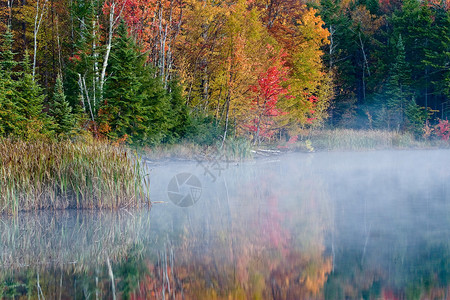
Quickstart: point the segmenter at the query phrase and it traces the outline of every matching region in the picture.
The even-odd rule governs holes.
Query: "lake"
[[[205,157],[202,161],[182,162],[147,162],[153,206],[139,209],[124,208],[117,211],[45,211],[22,213],[15,217],[1,216],[0,225],[0,298],[69,299],[320,299],[450,299],[450,151],[441,150],[424,151],[405,151],[294,153],[258,159],[245,163],[228,162],[222,157]]]

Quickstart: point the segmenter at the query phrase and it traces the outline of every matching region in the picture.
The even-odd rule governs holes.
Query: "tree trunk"
[[[12,14],[12,8],[14,0],[8,0],[7,3],[8,11],[8,15],[7,26],[11,26]]]
[[[111,49],[113,35],[114,29],[114,16],[116,3],[112,2],[110,9],[109,18],[109,23],[108,38],[106,47],[106,51],[104,56],[102,70],[100,80],[100,90],[99,92],[102,98],[103,95],[103,89],[105,80],[106,72],[107,67]]]
[[[226,139],[227,135],[229,119],[229,111],[230,97],[230,93],[228,93],[226,105],[226,111],[225,128],[224,133],[221,145],[220,149],[221,148],[222,148]]]
[[[35,79],[36,62],[37,48],[37,37],[41,24],[42,20],[48,0],[44,0],[44,4],[43,2],[41,9],[40,6],[40,2],[41,1],[37,0],[36,7],[36,12],[34,22],[33,38],[34,42],[34,52],[33,61],[32,74],[33,82]]]

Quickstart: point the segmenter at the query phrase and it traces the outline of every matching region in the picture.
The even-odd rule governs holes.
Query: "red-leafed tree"
[[[175,41],[181,29],[182,17],[183,1],[179,0],[107,0],[104,5],[104,14],[109,15],[114,14],[114,19],[123,18],[127,26],[129,34],[133,36],[138,44],[140,45],[143,52],[149,55],[149,60],[155,68],[166,86],[173,72],[173,66]]]
[[[450,137],[450,125],[448,120],[442,120],[440,119],[438,124],[436,126],[436,134],[443,140],[448,141]]]
[[[284,66],[283,55],[284,57],[284,52],[282,52],[274,58],[271,67],[269,67],[267,71],[263,72],[259,75],[257,84],[250,87],[252,102],[252,106],[251,111],[253,112],[251,122],[248,126],[249,131],[254,133],[253,140],[255,144],[259,142],[261,137],[271,137],[274,132],[274,118],[278,116],[286,113],[277,108],[277,104],[280,98],[288,98],[292,97],[289,93],[289,87],[286,87],[282,84],[287,80],[288,68]]]
[[[115,5],[115,9],[114,13],[116,18],[119,17],[123,18],[128,28],[129,33],[133,35],[139,42],[143,37],[143,35],[146,29],[151,26],[151,19],[155,12],[157,4],[155,0],[116,0],[114,1],[106,1],[104,5],[104,12],[106,15],[109,14],[112,5]]]

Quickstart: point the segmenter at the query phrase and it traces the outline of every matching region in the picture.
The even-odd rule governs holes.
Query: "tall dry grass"
[[[26,142],[18,140],[2,139],[0,143],[0,213],[15,214],[19,211],[26,211],[42,209],[54,209],[77,208],[82,209],[130,207],[138,206],[147,200],[147,194],[148,182],[144,176],[139,160],[124,149],[105,142],[91,140],[74,142],[68,141],[38,141]]]
[[[198,159],[199,157],[223,159],[237,161],[248,159],[252,157],[252,147],[251,142],[245,139],[236,139],[232,138],[225,141],[223,145],[221,141],[217,141],[214,145],[200,145],[186,142],[177,144],[163,144],[150,148],[148,147],[141,150],[145,157],[151,160],[178,159],[191,160]]]
[[[309,140],[312,146],[316,150],[336,150],[355,151],[370,150],[393,149],[420,148],[425,148],[429,146],[426,141],[418,141],[410,133],[403,133],[392,131],[372,130],[333,129],[335,130],[321,130],[311,131],[308,136],[303,137],[304,140]]]

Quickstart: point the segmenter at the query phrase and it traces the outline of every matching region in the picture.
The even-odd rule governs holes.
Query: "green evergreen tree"
[[[389,129],[399,129],[402,124],[404,126],[406,110],[411,98],[410,85],[410,81],[411,75],[408,64],[406,63],[405,50],[401,35],[400,34],[396,46],[396,57],[384,90],[383,97],[389,112],[388,118],[389,120],[387,124]]]
[[[19,130],[18,124],[24,121],[23,117],[20,116],[18,107],[15,102],[16,94],[16,83],[14,79],[14,69],[17,65],[17,63],[14,59],[14,54],[12,50],[13,40],[13,36],[9,27],[8,26],[3,38],[0,55],[0,135],[7,136],[16,134]]]
[[[22,69],[23,69],[17,82],[15,102],[17,106],[19,114],[23,119],[23,121],[19,123],[20,131],[18,134],[25,139],[34,139],[51,135],[53,124],[51,118],[43,111],[43,107],[45,96],[42,89],[37,82],[38,81],[33,80],[32,71],[28,53],[26,50],[22,64]]]
[[[329,120],[332,126],[345,124],[347,120],[353,117],[356,101],[357,73],[357,64],[354,54],[358,52],[358,48],[352,26],[352,21],[348,14],[342,6],[342,2],[330,0],[321,0],[320,11],[321,16],[331,34],[330,38],[333,42],[328,45],[324,56],[324,60],[325,64],[333,74],[335,86],[337,87],[331,108]]]
[[[73,107],[72,113],[73,113],[75,119],[76,129],[76,130],[80,131],[84,127],[85,127],[88,122],[89,118],[84,108],[83,109],[82,98],[79,94],[78,99],[78,100]]]
[[[168,86],[168,90],[170,98],[170,116],[171,124],[168,137],[166,139],[167,142],[174,142],[179,141],[187,135],[191,122],[187,105],[186,106],[186,101],[182,95],[182,90],[180,85],[175,81],[171,81]]]
[[[441,110],[441,118],[444,119],[447,115],[450,97],[450,11],[443,6],[435,6],[434,15],[435,16],[430,33],[430,45],[428,49],[426,49],[426,57],[424,62],[430,69],[430,77],[433,87],[433,91],[436,96],[437,102],[441,104],[438,108]]]
[[[423,137],[423,129],[426,121],[428,117],[427,111],[424,107],[420,107],[416,102],[414,98],[412,98],[406,108],[406,118],[407,120],[406,125],[406,129],[410,132],[417,138]]]
[[[391,113],[387,108],[387,104],[383,103],[383,99],[382,95],[378,95],[378,96],[375,100],[377,103],[374,114],[374,117],[373,124],[375,128],[382,129],[391,128]]]
[[[174,121],[171,113],[170,96],[164,88],[160,77],[155,77],[155,70],[150,66],[144,66],[141,75],[143,85],[142,86],[142,92],[144,103],[146,110],[147,121],[146,126],[147,127],[146,134],[146,138],[144,142],[152,144],[157,144],[165,140],[169,134],[169,131]]]
[[[364,0],[349,3],[340,1],[326,0],[320,0],[320,14],[330,34],[329,38],[330,42],[326,47],[324,58],[325,64],[333,74],[333,81],[335,85],[333,104],[331,106],[329,121],[332,126],[342,126],[353,125],[358,126],[354,120],[357,114],[362,112],[357,109],[359,105],[367,105],[372,101],[373,95],[386,75],[386,67],[388,58],[385,54],[385,46],[387,38],[381,24],[381,19],[377,15],[380,11],[378,1]]]
[[[432,20],[432,13],[429,6],[419,0],[405,0],[401,9],[395,12],[390,20],[393,26],[393,36],[402,36],[405,50],[406,60],[411,69],[411,79],[417,96],[424,104],[428,105],[428,98],[430,93],[429,88],[430,79],[429,76],[430,72],[429,68],[424,62],[425,55],[430,46],[430,36]]]
[[[23,58],[22,65],[23,70],[17,85],[18,93],[17,105],[21,114],[28,119],[37,118],[41,115],[43,107],[43,103],[45,98],[42,88],[34,81],[32,76],[29,55],[27,51],[25,51],[24,60]]]
[[[122,21],[118,28],[116,37],[112,46],[110,62],[108,66],[108,74],[111,74],[106,83],[104,94],[105,103],[99,113],[100,117],[100,123],[109,130],[108,136],[114,139],[128,137],[130,142],[149,143],[155,144],[161,142],[167,134],[170,127],[168,114],[170,110],[169,97],[151,68],[145,65],[145,57],[141,52],[134,39],[128,35],[126,24]]]
[[[54,119],[56,124],[55,132],[59,135],[69,136],[74,133],[75,127],[76,119],[72,113],[72,108],[66,98],[64,93],[62,79],[60,75],[56,79],[55,91],[54,91],[52,104],[50,108],[50,112]]]
[[[16,53],[13,52],[13,46],[14,40],[12,32],[10,26],[8,26],[3,36],[3,42],[1,52],[1,60],[0,64],[5,75],[10,77],[11,79],[15,74],[14,69],[18,64],[14,59]]]
[[[7,89],[10,84],[9,80],[4,75],[3,70],[0,69],[0,135],[3,136],[7,135],[13,131],[15,127],[15,122],[14,113],[17,109],[13,104],[9,98]]]
[[[106,115],[102,115],[103,119],[102,122],[107,122],[111,129],[108,136],[114,139],[121,138],[127,136],[133,139],[145,139],[147,129],[148,119],[147,113],[148,109],[144,103],[145,96],[142,92],[143,80],[142,76],[143,70],[144,60],[132,38],[128,36],[127,29],[123,21],[122,21],[118,29],[117,34],[112,46],[110,62],[108,68],[108,74],[111,74],[107,81],[104,93]]]
[[[89,1],[81,0],[72,0],[70,7],[70,13],[73,24],[73,34],[74,38],[72,46],[71,53],[64,71],[64,89],[67,100],[74,109],[79,102],[79,97],[82,96],[86,105],[82,107],[87,115],[95,117],[98,109],[101,98],[99,84],[99,77],[102,66],[102,52],[104,49],[100,39],[102,33],[101,28],[102,24],[98,17],[103,15],[102,10],[104,1],[93,0]],[[83,87],[80,87],[80,79],[82,79]],[[88,97],[91,105],[89,107]]]

